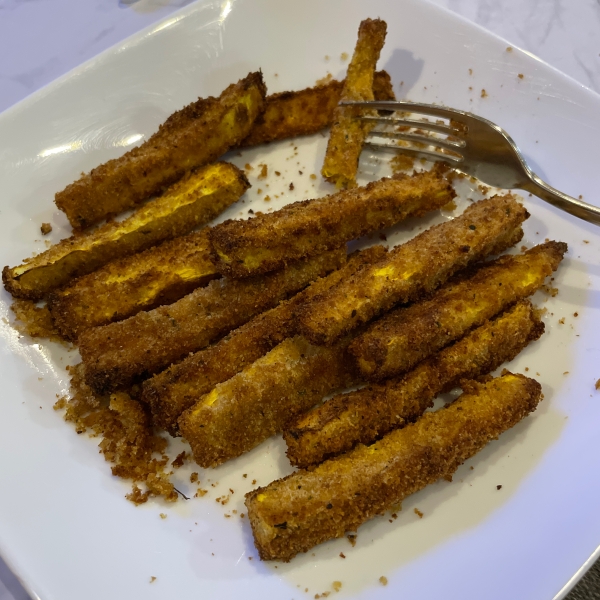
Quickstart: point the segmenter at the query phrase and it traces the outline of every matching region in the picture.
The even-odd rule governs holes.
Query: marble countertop
[[[191,0],[0,0],[0,113],[4,110],[97,54],[191,2]],[[594,91],[600,92],[600,0],[431,0],[434,4],[449,9],[505,38],[512,44],[530,52]],[[28,596],[0,558],[0,600],[30,600]],[[568,600],[590,600],[600,597],[600,568],[596,565],[569,596]]]

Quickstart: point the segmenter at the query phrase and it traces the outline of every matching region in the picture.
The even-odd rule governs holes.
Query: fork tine
[[[363,115],[359,117],[362,121],[376,123],[385,125],[406,127],[422,129],[426,129],[437,132],[449,135],[458,136],[461,134],[461,130],[445,124],[435,123],[429,121],[387,117],[383,117],[367,115]]]
[[[399,153],[403,153],[407,152],[422,158],[446,161],[450,161],[457,164],[463,162],[463,157],[458,155],[437,152],[420,148],[412,148],[409,146],[401,146],[365,141],[365,146],[375,150],[381,150]]]
[[[414,102],[400,101],[378,101],[352,102],[346,101],[339,104],[341,106],[364,108],[379,110],[385,110],[398,112],[417,113],[448,119],[451,119],[462,123],[467,121],[471,116],[470,114],[459,110],[440,107],[435,105]]]
[[[463,140],[454,140],[430,137],[430,136],[413,133],[409,133],[394,131],[371,130],[369,135],[409,141],[429,145],[438,146],[457,152],[459,148],[464,148],[467,143]]]

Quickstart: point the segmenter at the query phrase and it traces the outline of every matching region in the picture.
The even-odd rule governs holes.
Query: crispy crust
[[[380,245],[350,255],[346,265],[313,283],[307,288],[289,300],[266,312],[257,316],[214,345],[195,353],[144,382],[142,399],[150,405],[155,423],[173,435],[179,435],[178,419],[184,411],[194,405],[200,397],[209,392],[219,383],[225,381],[267,353],[286,338],[295,334],[294,310],[297,306],[352,274],[363,264],[376,261],[386,253],[386,249]]]
[[[327,83],[298,91],[277,93],[266,97],[264,112],[256,119],[248,137],[241,142],[240,147],[248,147],[279,140],[317,133],[332,124],[335,109],[340,99],[344,81],[333,80]],[[385,71],[375,72],[373,83],[374,100],[394,100],[395,98],[389,74]]]
[[[547,242],[516,256],[503,256],[490,263],[482,265],[473,275],[456,283],[450,283],[440,289],[428,300],[388,313],[369,327],[366,332],[356,338],[351,345],[350,350],[362,375],[369,380],[377,381],[391,377],[408,370],[424,358],[462,336],[471,329],[480,325],[512,303],[531,295],[543,285],[545,278],[557,269],[567,250],[567,244],[560,242]]]
[[[83,330],[124,319],[142,310],[149,310],[164,304],[170,304],[219,276],[211,257],[208,228],[170,241],[140,253],[110,263],[101,269],[77,279],[67,287],[49,294],[47,304],[55,324],[63,336],[74,341]]]
[[[480,201],[472,205],[460,216],[450,221],[430,228],[403,245],[397,247],[376,264],[363,267],[354,276],[332,288],[314,300],[311,304],[299,309],[300,332],[312,342],[318,344],[330,344],[347,332],[388,310],[396,304],[413,301],[434,290],[460,269],[489,255],[497,254],[518,242],[523,235],[521,224],[529,215],[525,209],[511,194]]]
[[[390,431],[404,426],[421,416],[438,394],[456,387],[462,379],[478,378],[494,370],[503,363],[511,360],[532,341],[538,339],[545,330],[537,312],[528,300],[523,300],[493,321],[489,321],[471,332],[461,340],[424,361],[402,378],[390,380],[382,384],[375,384],[351,393],[339,395],[303,415],[283,433],[287,446],[287,455],[292,465],[305,468],[352,449],[358,443],[369,444]]]
[[[227,276],[238,278],[277,269],[293,260],[320,253],[371,232],[391,226],[409,217],[421,216],[450,202],[456,196],[452,186],[438,170],[408,175],[399,175],[370,183],[366,186],[311,200],[296,202],[272,213],[259,215],[250,220],[229,220],[215,227],[210,234],[212,244],[215,251],[214,258],[221,273]]]
[[[359,158],[367,131],[366,126],[357,118],[355,109],[344,107],[336,107],[334,115],[334,120],[331,130],[325,158],[321,173],[329,181],[335,184],[337,188],[354,187]],[[341,101],[368,101],[374,99],[373,88],[373,78],[375,67],[385,40],[387,27],[385,21],[366,19],[360,23],[357,41],[352,59],[350,63],[341,96]]]
[[[58,208],[65,212],[73,228],[82,229],[100,221],[106,217],[134,207],[141,202],[160,193],[190,170],[215,161],[231,147],[236,145],[248,135],[255,119],[264,109],[266,89],[261,72],[255,72],[224,90],[219,98],[200,99],[169,117],[156,133],[140,146],[133,149],[121,157],[104,163],[56,194],[55,201]]]
[[[214,280],[205,287],[196,290],[173,304],[142,312],[125,320],[84,331],[79,337],[79,348],[86,371],[86,383],[100,394],[128,385],[137,379],[146,377],[159,371],[190,353],[202,348],[303,288],[311,281],[337,268],[345,262],[345,247],[292,265],[271,274],[243,280]]]
[[[449,479],[462,463],[534,410],[541,398],[541,386],[535,380],[509,373],[485,384],[469,383],[469,391],[446,408],[423,415],[416,423],[392,432],[371,446],[359,446],[349,453],[323,463],[311,471],[301,470],[246,495],[246,505],[260,559],[288,561],[297,554],[327,540],[344,536],[347,531],[354,531],[363,523],[403,500],[407,496],[442,478]]]
[[[252,449],[266,439],[282,430],[291,419],[311,407],[329,393],[352,384],[355,378],[346,351],[349,339],[344,340],[331,347],[312,346],[302,335],[285,340],[264,356],[224,383],[219,384],[179,418],[179,425],[182,435],[190,444],[196,462],[203,467],[215,467]]]
[[[24,261],[22,265],[13,268],[5,267],[2,274],[5,287],[13,296],[37,300],[53,290],[65,285],[72,279],[89,273],[105,265],[110,261],[142,251],[163,241],[172,239],[187,233],[211,220],[238,199],[248,189],[249,184],[243,172],[231,164],[223,162],[210,165],[188,175],[172,186],[160,197],[137,209],[130,217],[120,222],[110,222],[87,234],[67,238],[39,255]]]

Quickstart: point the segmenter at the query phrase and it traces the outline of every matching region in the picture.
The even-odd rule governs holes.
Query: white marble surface
[[[0,112],[114,44],[188,4],[191,0],[0,0]],[[600,93],[600,0],[431,0],[436,4],[451,10],[507,39],[510,43],[531,52],[584,85]],[[29,598],[0,559],[0,600],[25,600]]]

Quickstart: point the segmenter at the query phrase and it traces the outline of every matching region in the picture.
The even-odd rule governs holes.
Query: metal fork
[[[404,101],[372,101],[368,102],[343,102],[339,105],[378,110],[401,112],[398,116],[360,115],[363,121],[381,125],[392,126],[394,130],[372,129],[365,144],[371,148],[410,153],[424,158],[445,161],[459,170],[478,179],[487,185],[507,189],[522,189],[535,195],[552,205],[570,214],[596,225],[600,225],[600,207],[591,205],[569,196],[547,184],[530,169],[512,138],[499,126],[488,120],[467,112],[426,104]],[[392,141],[385,143],[373,141],[374,136],[412,142],[413,146],[399,145]],[[425,119],[414,118],[414,115],[442,118],[450,123],[431,122]],[[442,133],[445,137],[435,135]],[[413,115],[409,118],[406,113]]]

